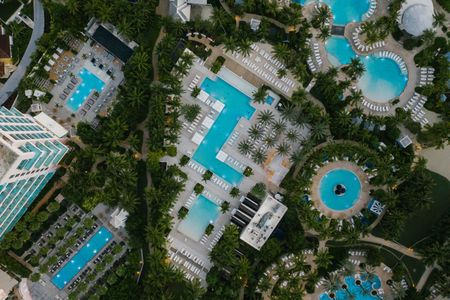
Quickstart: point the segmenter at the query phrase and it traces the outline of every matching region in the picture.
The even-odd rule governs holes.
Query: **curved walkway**
[[[31,57],[37,48],[36,41],[41,37],[44,32],[44,10],[42,4],[39,0],[34,0],[34,28],[29,42],[26,50],[16,70],[7,81],[0,91],[0,105],[3,105],[14,92],[18,87],[20,82],[25,74],[28,67],[31,62]]]
[[[422,258],[421,255],[416,252],[411,248],[409,248],[397,243],[377,237],[371,234],[368,235],[364,237],[360,237],[359,241],[364,241],[381,245],[390,248],[399,252],[406,256],[412,257],[420,260]]]

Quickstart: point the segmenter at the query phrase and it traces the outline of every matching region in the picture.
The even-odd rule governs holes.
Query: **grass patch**
[[[1,4],[0,5],[0,19],[4,22],[6,22],[13,13],[21,6],[21,2],[17,0],[6,0],[5,3]]]

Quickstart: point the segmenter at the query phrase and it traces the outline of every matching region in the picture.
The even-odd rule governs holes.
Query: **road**
[[[34,0],[34,28],[29,43],[25,52],[17,68],[7,81],[0,91],[0,105],[3,105],[10,96],[17,88],[20,82],[25,74],[27,68],[31,62],[31,55],[35,52],[36,48],[36,41],[43,35],[44,31],[44,10],[42,4],[39,0]]]

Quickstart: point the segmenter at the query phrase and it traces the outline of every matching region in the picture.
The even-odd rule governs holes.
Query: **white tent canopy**
[[[205,117],[205,118],[202,123],[202,125],[209,129],[210,128],[211,128],[214,122],[214,120],[209,117]]]
[[[192,138],[192,142],[193,142],[198,145],[203,141],[204,137],[204,136],[196,132]]]
[[[217,159],[222,162],[226,162],[225,161],[227,158],[228,156],[229,155],[221,150],[219,150],[218,154],[216,156]]]
[[[212,107],[212,108],[218,112],[221,112],[223,109],[225,105],[220,101],[216,100],[218,101],[215,101]]]
[[[399,18],[400,27],[409,33],[414,36],[418,36],[422,35],[425,30],[433,28],[433,4],[431,0],[407,0],[402,6],[403,7],[400,9]]]
[[[208,93],[203,90],[201,90],[197,97],[201,102],[204,102],[208,99],[209,95]]]

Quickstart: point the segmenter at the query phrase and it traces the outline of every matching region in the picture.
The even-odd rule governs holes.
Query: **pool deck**
[[[335,219],[348,219],[359,212],[368,205],[370,199],[369,192],[371,188],[367,176],[357,164],[347,161],[339,161],[335,162],[331,162],[319,169],[316,174],[312,177],[311,196],[314,206],[326,216]],[[355,204],[350,209],[339,211],[333,210],[324,204],[320,196],[320,182],[323,176],[332,170],[340,168],[350,170],[356,174],[361,184],[361,190],[359,198]]]

